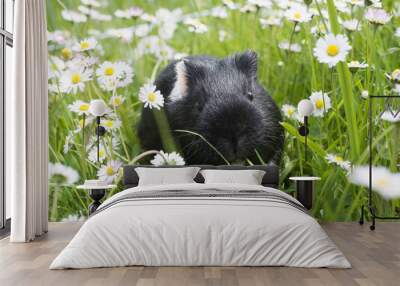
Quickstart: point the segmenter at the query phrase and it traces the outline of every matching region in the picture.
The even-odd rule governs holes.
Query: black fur
[[[284,131],[280,124],[281,118],[280,110],[272,99],[257,81],[257,53],[250,51],[220,59],[206,56],[196,56],[184,58],[188,83],[188,93],[181,99],[171,102],[169,96],[175,84],[176,78],[176,61],[169,64],[159,75],[155,84],[164,96],[166,103],[165,108],[172,130],[183,129],[193,131],[202,135],[223,154],[225,158],[231,162],[244,162],[247,157],[254,163],[259,163],[255,151],[257,150],[265,162],[271,162],[279,164],[284,142]],[[180,146],[187,164],[224,164],[223,159],[205,142],[197,136],[173,132],[177,142]],[[163,149],[151,109],[143,108],[138,134],[143,148],[159,150]]]

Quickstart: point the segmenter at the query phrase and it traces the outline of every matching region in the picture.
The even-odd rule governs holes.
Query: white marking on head
[[[175,67],[176,73],[176,81],[173,89],[169,97],[171,101],[175,101],[180,99],[186,95],[187,93],[188,86],[187,85],[187,78],[186,67],[184,62],[183,60],[179,62],[178,62]]]

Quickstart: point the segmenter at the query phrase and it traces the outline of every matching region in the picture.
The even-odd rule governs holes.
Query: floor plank
[[[0,286],[37,285],[65,286],[82,285],[86,286],[97,285],[172,286],[244,286],[291,285],[317,286],[321,285],[376,286],[391,286],[400,285],[398,274],[400,270],[400,223],[392,222],[378,223],[376,231],[371,232],[367,226],[360,226],[356,223],[327,223],[322,225],[332,239],[344,253],[352,264],[353,268],[348,270],[338,269],[314,269],[279,267],[128,267],[76,270],[64,270],[52,271],[48,270],[48,266],[55,257],[66,245],[80,227],[82,223],[51,223],[49,233],[29,244],[10,244],[7,238],[0,240]]]

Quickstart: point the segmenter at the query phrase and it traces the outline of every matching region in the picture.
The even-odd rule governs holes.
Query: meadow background
[[[325,221],[358,219],[361,205],[366,203],[367,188],[349,183],[348,175],[352,167],[368,163],[368,136],[367,129],[368,95],[398,94],[396,85],[400,77],[400,47],[400,8],[399,1],[274,1],[251,0],[243,1],[190,0],[144,1],[109,0],[47,0],[47,17],[49,36],[49,86],[50,220],[77,220],[86,216],[90,199],[85,191],[75,188],[86,179],[101,177],[120,185],[108,195],[121,191],[120,166],[131,162],[142,152],[135,130],[143,104],[139,97],[140,88],[147,83],[172,59],[177,59],[185,55],[207,54],[220,57],[249,49],[256,51],[259,57],[258,79],[282,109],[286,134],[285,151],[281,166],[281,189],[291,193],[295,186],[287,179],[291,176],[309,174],[322,177],[318,185],[312,214]],[[374,104],[375,131],[374,150],[374,164],[384,166],[393,172],[397,172],[399,135],[399,117],[395,114],[385,120],[381,120],[381,112],[389,104],[382,99]],[[343,61],[331,67],[319,61],[314,52],[317,41],[330,33],[340,34],[347,37],[351,49]],[[324,108],[310,117],[309,162],[304,162],[304,142],[297,132],[300,122],[296,107],[299,101],[319,92],[325,93]],[[100,166],[96,163],[94,138],[95,124],[88,111],[92,99],[103,99],[111,110],[102,123],[108,131],[102,142],[103,151]],[[123,70],[124,82],[114,87],[107,86],[105,61],[114,63],[113,68]],[[400,200],[387,201],[376,195],[377,209],[381,214],[394,215],[400,206]],[[364,14],[372,7],[383,8],[390,16],[390,20],[368,20]],[[299,4],[311,18],[296,22],[297,15],[290,15],[290,8]],[[80,73],[79,84],[71,78],[76,70]],[[392,107],[395,112],[400,103],[393,100]],[[137,163],[147,162],[153,158],[152,154]]]

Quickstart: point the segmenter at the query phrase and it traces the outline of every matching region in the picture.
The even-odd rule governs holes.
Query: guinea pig
[[[279,164],[281,157],[284,141],[284,130],[280,124],[281,118],[280,110],[271,97],[257,81],[257,54],[251,50],[220,59],[208,56],[189,56],[177,61],[171,62],[158,76],[155,82],[157,89],[163,94],[165,101],[164,108],[175,140],[178,144],[187,164],[227,164],[223,157],[231,163],[244,163],[248,159],[255,164],[260,164],[260,156],[264,162]],[[152,111],[147,108],[143,108],[138,128],[138,135],[142,145],[145,150],[153,149],[162,150],[162,143]],[[187,130],[200,134],[203,138],[191,134],[177,132],[173,130]],[[204,139],[218,150],[221,154],[215,151]]]

